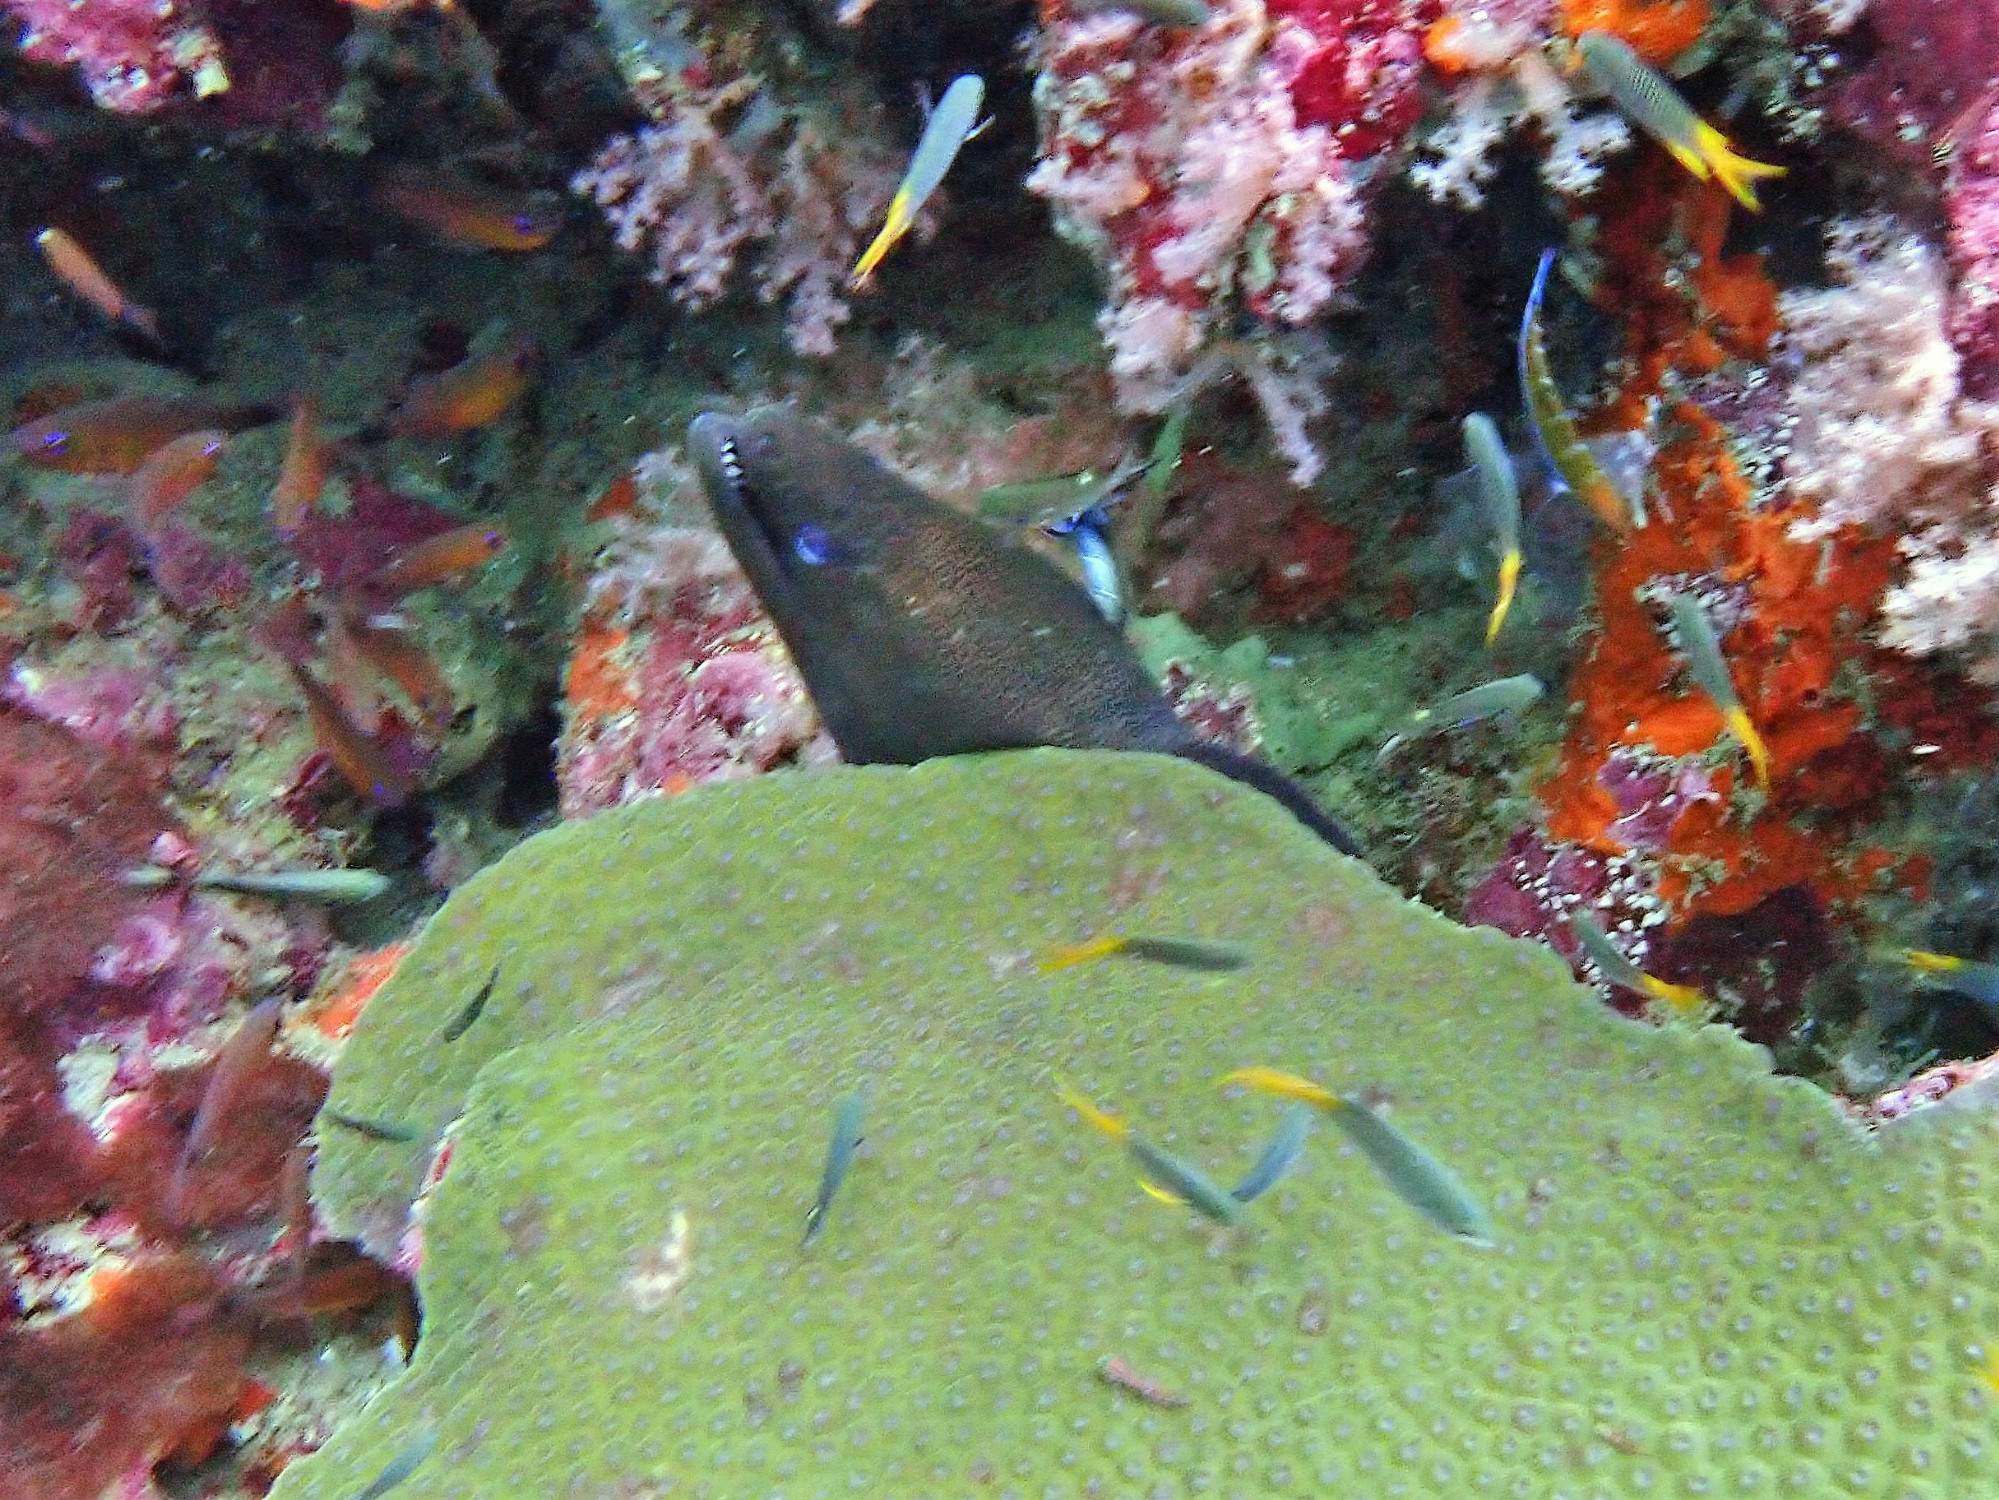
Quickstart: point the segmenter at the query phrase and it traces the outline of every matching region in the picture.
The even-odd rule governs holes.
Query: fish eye
[[[516,233],[525,237],[533,235],[536,231],[538,226],[534,218],[527,214],[518,214],[512,218],[512,227]]]
[[[822,527],[812,523],[805,523],[798,528],[793,537],[793,550],[798,559],[809,566],[817,567],[822,566],[831,561],[833,551],[830,537]]]
[[[59,453],[63,451],[69,441],[69,433],[64,430],[55,430],[46,434],[43,439],[43,445],[47,450]]]

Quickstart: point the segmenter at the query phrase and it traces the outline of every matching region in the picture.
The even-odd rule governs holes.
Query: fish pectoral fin
[[[1136,1178],[1140,1189],[1149,1197],[1160,1203],[1171,1206],[1186,1206],[1187,1199],[1159,1187],[1142,1176]]]

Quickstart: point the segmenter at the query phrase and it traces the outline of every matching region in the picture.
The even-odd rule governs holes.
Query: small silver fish
[[[395,1454],[371,1482],[355,1496],[353,1500],[379,1500],[407,1480],[434,1450],[437,1440],[436,1430],[425,1428]]]
[[[1079,518],[1070,533],[1078,552],[1084,588],[1100,614],[1114,627],[1124,624],[1126,608],[1121,572],[1104,527],[1085,518]]]
[[[1234,1071],[1221,1080],[1223,1085],[1238,1084],[1304,1101],[1321,1109],[1348,1135],[1395,1193],[1437,1227],[1468,1244],[1490,1249],[1494,1243],[1493,1226],[1484,1208],[1454,1173],[1384,1118],[1361,1103],[1340,1096],[1310,1080],[1269,1067],[1252,1067]]]
[[[1376,757],[1377,764],[1384,764],[1402,744],[1499,716],[1522,712],[1540,699],[1545,690],[1541,680],[1529,673],[1484,682],[1451,696],[1434,705],[1411,712],[1384,742]]]
[[[1275,1132],[1262,1154],[1245,1175],[1230,1191],[1230,1196],[1244,1204],[1248,1204],[1271,1188],[1289,1172],[1300,1156],[1310,1130],[1314,1110],[1311,1104],[1299,1101],[1287,1108]]]
[[[855,1153],[863,1138],[862,1131],[865,1109],[865,1089],[857,1089],[842,1099],[836,1109],[833,1127],[817,1199],[807,1214],[802,1246],[809,1246],[823,1228],[828,1211],[851,1166]]]
[[[124,872],[119,881],[126,886],[145,890],[162,889],[184,882],[196,890],[215,890],[228,893],[307,901],[330,905],[361,904],[383,895],[393,882],[378,871],[362,869],[310,869],[263,872],[202,870],[187,878],[164,867],[147,865]]]

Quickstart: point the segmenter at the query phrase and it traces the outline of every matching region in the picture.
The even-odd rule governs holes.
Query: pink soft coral
[[[229,87],[216,36],[173,0],[5,0],[5,7],[22,25],[19,48],[32,61],[74,66],[99,107],[122,113],[146,113],[188,87],[204,97]]]

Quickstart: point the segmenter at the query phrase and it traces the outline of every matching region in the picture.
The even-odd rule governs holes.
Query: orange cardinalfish
[[[395,435],[410,437],[444,437],[491,424],[525,392],[531,379],[535,351],[531,342],[522,337],[491,353],[473,356],[443,372],[411,381],[406,396],[389,424]]]
[[[75,293],[111,321],[133,328],[156,345],[163,345],[156,312],[133,301],[74,238],[57,227],[41,229],[35,241],[51,270]]]
[[[317,507],[328,473],[327,448],[318,429],[318,406],[313,396],[303,396],[295,403],[289,427],[287,446],[271,501],[273,524],[286,537],[296,532]]]
[[[529,252],[545,247],[563,225],[562,201],[550,192],[504,189],[442,171],[408,167],[391,170],[376,180],[371,196],[376,204],[421,227],[445,245],[455,249]]]
[[[143,528],[151,529],[175,509],[213,474],[220,454],[227,441],[227,435],[217,430],[198,430],[169,441],[147,458],[126,482],[135,515]]]
[[[161,447],[184,434],[208,428],[232,433],[267,422],[277,414],[272,407],[260,405],[226,407],[192,398],[133,395],[74,404],[12,429],[9,439],[15,451],[30,464],[72,473],[132,473]]]
[[[393,598],[449,580],[492,560],[508,547],[508,540],[503,530],[489,524],[474,523],[439,534],[404,549],[369,580],[370,589]]]
[[[307,714],[316,739],[342,777],[360,794],[381,805],[393,807],[405,802],[415,786],[409,774],[391,763],[376,740],[354,722],[330,690],[302,666],[288,659],[284,664],[306,702]]]
[[[440,729],[449,724],[457,708],[451,686],[434,660],[411,633],[391,616],[372,619],[348,618],[335,621],[335,627],[349,637],[355,654],[371,669],[397,686],[430,728]]]

